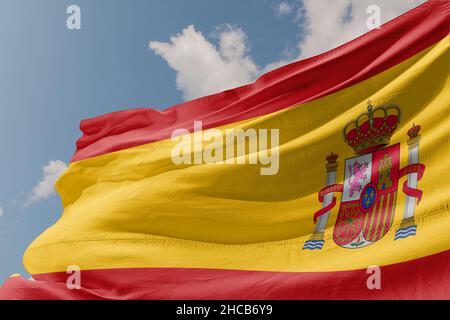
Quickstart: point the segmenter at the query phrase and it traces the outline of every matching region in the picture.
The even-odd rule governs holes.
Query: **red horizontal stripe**
[[[68,275],[64,273],[41,274],[35,276],[36,281],[31,281],[20,278],[9,278],[0,290],[0,299],[170,299],[237,299],[241,300],[252,299],[450,299],[450,250],[441,253],[411,261],[381,267],[381,290],[369,290],[366,285],[369,275],[365,269],[359,270],[332,272],[280,272],[198,269],[151,268],[147,269],[117,269],[82,271],[81,282],[82,290],[67,290],[65,283]]]
[[[259,116],[319,98],[348,87],[371,77],[409,58],[442,39],[449,33],[449,17],[450,1],[430,1],[383,25],[380,30],[374,30],[350,42],[323,54],[279,68],[260,77],[255,83],[174,106],[164,111],[149,109],[134,109],[117,112],[82,121],[80,127],[84,135],[77,141],[77,149],[71,161],[76,161],[95,156],[168,138],[174,129],[183,128],[193,131],[193,120],[202,120],[204,129],[215,127]]]

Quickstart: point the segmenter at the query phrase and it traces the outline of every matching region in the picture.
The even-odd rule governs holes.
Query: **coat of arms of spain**
[[[400,153],[400,144],[389,145],[391,136],[396,129],[401,119],[400,107],[394,105],[380,106],[374,109],[369,100],[368,112],[361,114],[357,119],[346,126],[343,131],[344,141],[355,150],[356,155],[345,160],[344,180],[342,184],[336,184],[336,171],[338,167],[338,154],[332,153],[326,157],[326,187],[319,191],[318,196],[323,207],[314,214],[315,230],[310,239],[305,242],[303,248],[308,250],[321,249],[324,243],[324,232],[326,228],[330,212],[336,204],[335,193],[342,193],[340,206],[333,232],[333,239],[336,244],[344,248],[353,249],[361,248],[372,244],[382,238],[390,229],[394,220],[399,181],[402,177],[407,176],[403,184],[402,190],[406,195],[406,199],[403,220],[395,234],[394,240],[402,239],[416,234],[417,227],[414,220],[414,210],[421,200],[422,192],[417,187],[418,182],[424,174],[425,166],[419,163],[418,155],[421,126],[413,124],[412,128],[408,130],[408,165],[403,168],[399,167]]]

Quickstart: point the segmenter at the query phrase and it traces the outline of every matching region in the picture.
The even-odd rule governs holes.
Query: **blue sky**
[[[378,4],[381,9],[381,21],[388,20],[424,1],[306,0],[279,1],[275,0],[191,0],[132,0],[76,0],[0,0],[0,282],[13,273],[26,274],[21,261],[23,253],[32,240],[58,219],[62,211],[59,197],[52,192],[52,184],[69,160],[75,148],[75,141],[80,135],[78,128],[79,120],[114,111],[136,107],[166,108],[184,100],[226,89],[252,81],[263,72],[284,64],[325,51],[368,31],[366,9],[369,4]],[[81,8],[81,30],[70,30],[66,28],[67,8],[72,3]]]

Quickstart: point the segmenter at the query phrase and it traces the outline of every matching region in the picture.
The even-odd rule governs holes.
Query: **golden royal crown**
[[[368,104],[367,112],[366,112],[357,117],[355,121],[353,121],[346,125],[343,131],[344,140],[348,144],[355,150],[356,154],[363,154],[375,151],[389,144],[392,135],[400,121],[401,114],[398,106],[394,105],[381,106],[374,108],[369,99]]]

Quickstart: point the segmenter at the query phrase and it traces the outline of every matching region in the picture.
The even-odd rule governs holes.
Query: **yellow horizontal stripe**
[[[450,86],[448,80],[449,42],[448,38],[394,67],[359,84],[314,101],[264,116],[221,127],[221,131],[230,128],[280,128],[280,169],[277,175],[261,177],[259,165],[173,165],[170,152],[177,142],[165,140],[73,163],[56,184],[65,208],[61,219],[31,244],[24,256],[24,266],[31,274],[64,271],[70,265],[78,265],[83,269],[162,267],[184,267],[287,271],[329,271],[365,268],[370,265],[387,265],[440,252],[450,248],[449,189],[449,132],[448,119]],[[390,143],[401,143],[401,168],[407,164],[407,131],[414,122],[422,126],[419,159],[426,167],[424,176],[417,186],[424,191],[422,201],[416,209],[417,236],[393,241],[395,231],[402,219],[405,197],[401,189],[404,178],[400,182],[394,224],[386,235],[373,245],[359,249],[343,249],[332,241],[333,226],[337,216],[338,206],[332,211],[325,234],[325,244],[322,250],[302,250],[303,244],[314,230],[313,213],[321,207],[316,195],[325,182],[325,156],[332,151],[340,156],[336,182],[342,182],[344,159],[353,156],[354,152],[342,139],[342,128],[365,109],[368,97],[376,104],[393,102],[401,106],[401,122]]]

